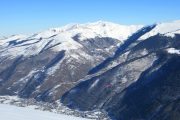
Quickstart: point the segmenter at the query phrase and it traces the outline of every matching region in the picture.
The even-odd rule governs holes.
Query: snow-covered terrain
[[[92,119],[97,120],[95,119],[105,120],[109,120],[109,119],[104,111],[97,110],[91,111],[82,111],[70,109],[62,104],[57,100],[56,102],[52,104],[52,103],[43,102],[39,101],[39,102],[34,99],[26,99],[20,98],[17,96],[0,96],[0,106],[1,104],[5,105],[16,106],[22,108],[28,109],[41,111],[47,113],[45,112],[62,115],[69,116],[77,118],[83,118]]]
[[[41,52],[50,48],[55,51],[66,50],[66,51],[70,50],[79,49],[83,47],[83,46],[73,39],[73,37],[78,35],[78,39],[82,41],[84,40],[93,38],[98,37],[102,38],[103,37],[108,37],[113,38],[118,40],[122,43],[130,36],[138,30],[143,27],[145,26],[143,25],[121,25],[109,22],[99,21],[98,22],[82,24],[70,24],[63,27],[57,28],[52,28],[48,30],[34,34],[35,35],[14,35],[7,38],[1,38],[0,41],[0,46],[2,54],[1,56],[8,56],[6,55],[15,56],[21,55],[28,56],[35,55]],[[145,39],[151,36],[158,34],[158,33],[167,35],[168,36],[174,36],[174,34],[180,33],[179,26],[180,26],[180,22],[179,21],[175,21],[173,22],[165,23],[161,23],[157,24],[155,29],[154,29],[150,32],[142,36],[140,39]]]
[[[162,23],[160,23],[156,24],[156,25],[155,29],[154,29],[148,33],[142,36],[140,39],[146,39],[157,34],[163,34],[167,36],[173,37],[175,33],[176,34],[179,34],[180,32],[180,20],[177,20],[177,21]]]
[[[9,37],[5,39],[0,39],[0,43],[1,51],[3,56],[8,56],[6,55],[15,56],[21,55],[28,56],[35,55],[41,52],[52,47],[54,47],[51,49],[55,51],[66,50],[72,50],[81,48],[84,47],[72,38],[77,35],[78,35],[79,39],[82,40],[98,37],[108,37],[120,40],[122,42],[128,38],[128,37],[139,29],[143,27],[143,25],[128,25],[130,26],[116,24],[108,22],[99,21],[94,23],[80,24],[70,24],[63,27],[58,28],[54,28],[32,35],[27,36],[25,35],[14,35]]]
[[[175,72],[169,71],[167,72],[174,74],[180,74],[175,70],[178,70],[179,60],[180,50],[179,46],[180,32],[180,21],[175,21],[167,23],[161,23],[144,26],[145,25],[121,25],[108,22],[99,21],[94,23],[78,24],[70,24],[66,26],[58,28],[54,28],[31,35],[15,35],[8,37],[0,37],[0,103],[7,104],[17,105],[17,106],[34,108],[40,110],[86,118],[90,119],[107,120],[109,114],[109,110],[113,112],[114,116],[118,118],[125,113],[117,113],[120,111],[134,113],[135,109],[123,107],[125,104],[118,106],[118,104],[124,97],[120,94],[131,86],[140,80],[144,84],[142,77],[148,73],[147,78],[153,71],[158,73],[158,70],[164,69],[163,65],[167,63],[170,68],[172,63]],[[142,111],[140,118],[145,115]],[[127,105],[132,106],[130,100]],[[163,76],[168,74],[163,72]],[[154,113],[154,111],[148,111],[150,113]]]
[[[176,54],[180,55],[180,50],[173,48],[169,48],[168,47],[167,52],[171,54]]]
[[[1,114],[0,119],[3,120],[87,120],[89,119],[74,117],[66,115],[58,114],[57,114],[45,111],[35,110],[34,108],[30,108],[18,107],[5,104],[0,104],[0,112]]]
[[[143,25],[122,25],[109,22],[103,21],[98,21],[93,23],[79,24],[70,24],[63,27],[58,28],[54,28],[50,29],[47,31],[39,33],[36,37],[37,38],[42,37],[46,37],[46,38],[53,35],[57,34],[61,34],[66,36],[70,36],[71,37],[77,34],[81,35],[80,36],[81,41],[82,40],[90,38],[99,37],[109,37],[117,39],[122,41],[126,39],[133,33],[137,31],[139,29],[143,27]]]

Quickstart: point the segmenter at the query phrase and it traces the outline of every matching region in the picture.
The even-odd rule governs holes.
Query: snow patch
[[[173,48],[169,48],[168,47],[167,52],[171,54],[176,54],[180,55],[180,50]]]
[[[100,80],[101,79],[97,79],[97,81],[96,79],[90,87],[88,91],[89,91],[97,85]]]

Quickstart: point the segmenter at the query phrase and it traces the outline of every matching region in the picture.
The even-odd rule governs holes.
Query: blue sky
[[[59,27],[65,25],[69,23],[81,23],[92,22],[100,20],[113,22],[121,24],[150,24],[155,22],[176,20],[180,19],[180,0],[0,0],[0,36],[6,35],[17,34],[24,34],[33,33],[54,27]]]

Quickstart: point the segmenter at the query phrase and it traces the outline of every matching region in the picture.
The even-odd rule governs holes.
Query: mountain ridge
[[[157,74],[152,73],[161,73],[161,69],[165,73],[172,74],[171,78],[160,77],[163,81],[174,84],[173,82],[178,83],[178,69],[172,69],[177,72],[173,74],[169,66],[179,66],[179,58],[180,44],[179,40],[180,32],[180,21],[175,21],[173,22],[154,24],[146,26],[123,26],[107,22],[99,22],[84,24],[66,26],[62,28],[49,29],[49,30],[28,36],[21,35],[17,35],[7,38],[0,39],[0,95],[12,95],[27,99],[32,98],[41,101],[53,103],[58,101],[71,108],[85,111],[90,110],[99,109],[107,111],[112,118],[120,120],[124,118],[128,120],[132,117],[132,120],[139,119],[149,119],[152,114],[141,115],[140,113],[136,114],[132,114],[133,107],[126,108],[121,102],[125,103],[128,107],[134,104],[130,101],[124,102],[130,96],[134,96],[127,91],[137,91],[137,97],[141,85],[148,85],[146,81],[150,79],[152,80],[152,84],[156,83],[155,80],[160,84]],[[154,106],[152,113],[157,110],[159,106],[153,101],[149,101],[143,102],[140,107],[137,100],[135,106],[137,110],[141,109],[146,110],[145,106],[151,102]],[[170,103],[174,101],[173,97],[166,90],[166,93]],[[151,89],[157,93],[162,89],[153,85]],[[167,88],[175,92],[176,97],[178,94],[178,90],[171,88],[174,86],[169,86]],[[144,90],[143,97],[149,99],[146,95],[151,94],[151,92]],[[154,97],[163,102],[165,98],[157,98],[156,93]],[[166,84],[161,84],[161,86],[166,88]],[[107,64],[104,65],[102,61],[107,61]],[[97,66],[103,64],[103,68]],[[122,111],[121,110],[127,111],[127,114]],[[132,84],[136,87],[131,87]],[[147,77],[140,77],[142,76],[149,76]],[[127,97],[124,98],[125,93]]]

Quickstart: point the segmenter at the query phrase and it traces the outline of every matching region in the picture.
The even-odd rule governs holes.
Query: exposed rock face
[[[73,109],[83,110],[82,111],[98,109],[106,110],[111,118],[117,120],[177,120],[180,116],[180,86],[180,30],[179,32],[180,24],[179,20],[171,23],[164,23],[147,26],[122,26],[114,24],[100,22],[91,24],[67,26],[63,28],[50,30],[30,36],[14,36],[0,40],[0,95],[17,95],[23,98],[34,98],[38,101],[53,102],[61,101],[65,105]],[[117,31],[120,32],[118,37]]]

